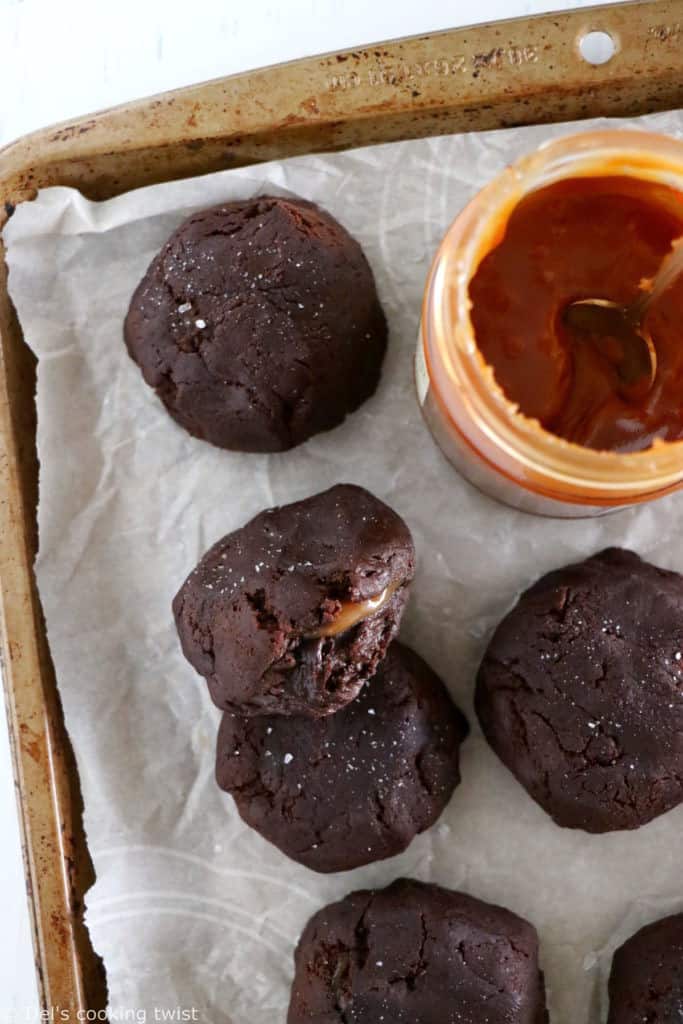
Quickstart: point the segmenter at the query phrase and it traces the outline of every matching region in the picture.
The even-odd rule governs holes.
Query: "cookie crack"
[[[266,592],[264,588],[259,588],[252,593],[246,592],[245,597],[247,602],[254,612],[259,626],[269,632],[277,631],[282,629],[279,617],[272,607],[268,604]]]
[[[469,943],[465,940],[460,940],[455,946],[455,950],[463,966],[468,973],[488,987],[490,991],[486,994],[482,993],[480,997],[484,1002],[496,996],[506,996],[510,994],[503,983],[497,985],[488,977],[476,969],[470,959],[470,953],[478,954],[483,945],[489,945],[485,943]],[[503,943],[513,952],[519,952],[506,935],[500,935],[495,945]]]
[[[413,971],[409,974],[406,980],[407,987],[411,991],[415,989],[418,978],[426,972],[428,966],[425,954],[426,945],[429,938],[426,923],[425,914],[420,911],[420,928],[421,930],[420,943],[418,951],[417,964]]]

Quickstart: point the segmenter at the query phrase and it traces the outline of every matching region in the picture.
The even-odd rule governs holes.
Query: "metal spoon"
[[[655,276],[648,284],[647,290],[632,304],[624,306],[610,300],[591,298],[576,301],[567,306],[563,314],[564,324],[584,335],[600,346],[600,351],[615,365],[622,385],[620,390],[626,398],[643,398],[651,388],[657,372],[657,352],[649,332],[643,324],[648,309],[683,271],[683,238],[673,243],[672,249],[664,258]]]

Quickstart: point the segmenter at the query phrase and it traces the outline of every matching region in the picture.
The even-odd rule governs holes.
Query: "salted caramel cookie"
[[[219,786],[233,795],[242,819],[291,858],[318,872],[343,871],[401,853],[417,834],[431,826],[443,811],[460,779],[459,748],[468,731],[466,720],[454,705],[442,681],[414,651],[394,641],[377,671],[354,700],[338,713],[313,720],[309,717],[224,715],[218,738],[216,775]]]
[[[371,677],[398,630],[414,571],[414,548],[409,529],[399,515],[364,489],[351,485],[340,485],[296,503],[264,511],[240,529],[223,538],[208,551],[180,589],[172,605],[184,655],[208,683],[213,701],[221,708],[245,714],[289,714],[324,715],[337,711],[358,695],[366,680]]]
[[[677,914],[657,921],[641,929],[619,948],[614,955],[609,983],[610,1010],[607,1024],[677,1024],[683,1020],[683,914]]]
[[[400,879],[385,889],[357,891],[319,911],[307,924],[295,952],[295,974],[286,1024],[468,1024],[543,1024],[547,1019],[543,978],[539,968],[537,934],[530,924],[505,909],[435,885]]]
[[[655,567],[629,551],[612,548],[574,565],[549,573],[528,590],[495,631],[477,676],[476,708],[485,735],[496,753],[532,796],[560,825],[595,832],[638,828],[683,801],[683,577]]]
[[[246,201],[228,202],[194,214],[179,226],[150,265],[132,298],[123,331],[128,351],[173,418],[191,434],[223,448],[251,452],[273,452],[291,448],[319,432],[335,427],[373,393],[378,383],[387,339],[386,321],[377,296],[373,274],[359,244],[327,211],[302,199],[261,196]]]

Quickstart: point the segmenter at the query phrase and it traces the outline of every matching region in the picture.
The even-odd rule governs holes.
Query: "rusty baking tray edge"
[[[630,115],[683,106],[683,0],[649,0],[495,23],[389,42],[305,59],[205,83],[116,108],[34,133],[0,150],[0,226],[20,202],[32,199],[40,188],[56,184],[76,187],[92,199],[103,199],[140,186],[276,158],[428,135],[606,115]],[[0,653],[14,764],[41,1002],[44,1009],[59,1008],[75,1021],[79,1012],[103,1007],[107,998],[103,971],[82,923],[83,897],[93,877],[82,825],[78,779],[65,729],[32,567],[37,546],[37,460],[35,446],[35,367],[8,296],[4,258],[0,280]],[[617,51],[608,63],[594,67],[581,58],[577,41],[594,28],[610,33]]]

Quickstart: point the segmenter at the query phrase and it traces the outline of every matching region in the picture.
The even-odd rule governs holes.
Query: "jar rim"
[[[617,175],[668,185],[683,195],[683,142],[663,135],[633,130],[611,129],[568,135],[549,141],[507,167],[475,196],[449,226],[435,257],[428,276],[423,309],[423,345],[430,383],[444,412],[456,429],[463,410],[476,425],[478,434],[507,460],[518,466],[523,478],[545,481],[548,488],[579,497],[600,492],[615,500],[642,497],[672,489],[683,480],[683,440],[666,442],[657,438],[648,449],[625,453],[587,448],[546,431],[539,422],[526,416],[507,398],[477,346],[470,311],[469,284],[482,258],[499,242],[511,212],[526,194],[564,178]]]

